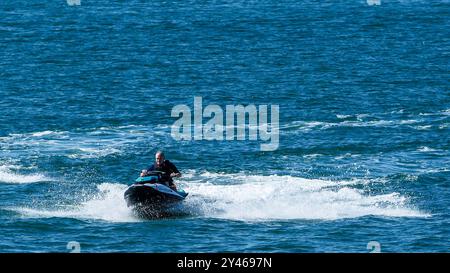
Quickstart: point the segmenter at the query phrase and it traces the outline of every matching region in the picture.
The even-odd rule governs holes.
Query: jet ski
[[[135,183],[128,187],[124,194],[125,199],[128,207],[131,207],[136,214],[140,217],[149,218],[158,218],[173,215],[173,208],[186,198],[188,194],[183,190],[176,191],[167,186],[163,179],[164,172],[155,171],[153,172],[149,172],[147,176],[143,177],[138,177],[135,181]]]

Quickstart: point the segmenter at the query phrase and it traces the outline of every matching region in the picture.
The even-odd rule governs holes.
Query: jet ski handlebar
[[[149,175],[153,175],[151,174],[156,175],[154,174],[159,175],[165,175],[166,173],[167,172],[159,171],[147,171],[146,174]]]
[[[162,177],[167,175],[167,173],[162,171],[146,171],[144,176],[157,176],[160,180]]]

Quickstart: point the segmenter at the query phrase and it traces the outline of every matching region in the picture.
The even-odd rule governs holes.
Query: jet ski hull
[[[125,191],[124,196],[128,207],[131,207],[138,216],[146,218],[156,218],[168,216],[172,213],[170,210],[180,202],[184,200],[187,195],[184,191],[175,191],[162,184],[156,183],[138,183],[132,185]]]

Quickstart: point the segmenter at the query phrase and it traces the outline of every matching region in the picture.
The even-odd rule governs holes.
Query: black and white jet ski
[[[163,172],[156,171],[152,172],[149,172],[147,176],[137,178],[134,183],[125,191],[124,196],[128,207],[131,207],[138,216],[146,218],[154,218],[163,217],[170,214],[170,210],[177,204],[185,199],[188,194],[183,190],[176,191],[167,186],[165,182],[163,182]]]

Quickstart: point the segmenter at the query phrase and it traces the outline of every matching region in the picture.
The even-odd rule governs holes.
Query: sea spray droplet
[[[127,186],[122,184],[104,183],[97,186],[99,193],[91,199],[77,206],[80,218],[96,219],[114,222],[135,222],[137,220],[132,213],[131,209],[128,208],[124,199],[123,194]]]
[[[88,200],[77,204],[69,205],[56,210],[52,208],[48,209],[20,208],[12,209],[26,217],[37,218],[50,218],[55,217],[81,219],[89,219],[106,221],[111,222],[136,222],[141,221],[133,215],[132,211],[128,208],[124,199],[123,194],[127,186],[122,184],[108,183],[103,183],[97,186],[98,192],[93,196],[87,197]],[[80,198],[85,199],[85,197],[80,197]]]

